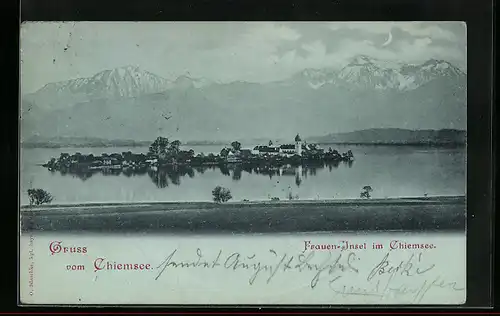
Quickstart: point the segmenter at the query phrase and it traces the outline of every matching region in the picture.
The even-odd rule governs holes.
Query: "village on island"
[[[111,170],[138,171],[146,169],[156,169],[163,166],[189,166],[196,167],[235,164],[252,165],[257,166],[262,165],[270,167],[291,166],[300,166],[304,164],[351,162],[355,159],[350,149],[342,154],[330,147],[327,151],[316,144],[308,144],[302,140],[298,133],[294,139],[294,143],[288,144],[274,145],[272,141],[265,145],[257,145],[252,149],[242,148],[241,142],[233,141],[230,146],[223,147],[218,154],[211,153],[207,154],[201,153],[195,153],[193,149],[187,150],[181,150],[181,143],[178,139],[171,142],[165,137],[159,137],[150,145],[147,153],[139,153],[125,152],[108,154],[104,153],[99,156],[76,153],[71,155],[67,153],[61,153],[59,158],[52,158],[42,165],[52,171],[91,170]]]

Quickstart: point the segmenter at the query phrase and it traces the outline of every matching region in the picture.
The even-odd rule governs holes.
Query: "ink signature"
[[[393,276],[397,274],[404,276],[409,276],[420,275],[430,271],[435,267],[435,264],[431,264],[423,268],[419,266],[415,266],[422,263],[422,253],[418,253],[417,259],[415,259],[415,255],[413,252],[407,260],[402,260],[396,265],[391,264],[388,259],[390,253],[387,253],[379,263],[372,269],[367,278],[367,281],[371,281],[374,277],[387,274]]]
[[[363,296],[376,298],[381,300],[388,297],[394,298],[399,302],[420,303],[428,292],[435,290],[464,291],[455,281],[448,281],[442,276],[430,272],[434,271],[435,264],[424,263],[423,253],[412,253],[408,259],[393,262],[388,252],[372,269],[368,268],[369,272],[365,275],[360,269],[362,265],[362,259],[355,253],[312,252],[293,255],[286,253],[280,253],[270,248],[267,255],[256,256],[257,254],[246,255],[239,252],[224,254],[223,250],[219,250],[216,256],[207,257],[199,247],[193,260],[177,260],[178,253],[177,249],[173,250],[156,268],[158,272],[154,279],[157,280],[166,274],[168,269],[222,269],[228,271],[248,271],[248,284],[252,285],[261,280],[267,285],[279,274],[290,272],[306,273],[311,275],[310,288],[315,289],[321,280],[327,279],[326,286],[337,296]],[[354,280],[360,280],[364,283],[358,286],[352,285],[358,283]]]
[[[387,297],[395,298],[399,303],[411,303],[416,304],[420,303],[428,292],[433,289],[436,290],[449,290],[454,292],[465,291],[463,287],[458,286],[456,281],[446,281],[444,277],[440,275],[433,278],[415,282],[412,280],[411,285],[407,283],[403,283],[396,286],[392,285],[390,279],[383,285],[381,279],[367,288],[358,286],[346,285],[338,285],[337,282],[341,277],[337,277],[329,282],[329,286],[336,296],[339,295],[342,297],[355,296],[360,296],[373,297],[381,300]]]
[[[199,247],[196,251],[196,259],[191,261],[174,261],[174,256],[177,252],[177,249],[170,253],[161,264],[157,266],[158,272],[155,278],[156,281],[164,274],[167,268],[183,268],[222,269],[235,271],[238,270],[247,270],[250,274],[248,282],[251,286],[255,283],[259,276],[263,275],[266,279],[265,283],[269,284],[278,273],[282,273],[296,271],[303,273],[314,273],[309,286],[314,289],[323,275],[335,275],[341,273],[359,273],[358,269],[355,265],[359,258],[355,253],[333,255],[332,253],[322,253],[323,257],[317,260],[319,256],[316,252],[311,252],[307,254],[303,253],[294,256],[286,253],[280,254],[271,248],[269,252],[272,256],[273,263],[264,264],[261,260],[258,259],[256,254],[248,255],[244,255],[238,252],[234,252],[224,257],[221,249],[213,260],[206,259]]]
[[[389,252],[382,259],[370,272],[366,278],[368,285],[367,287],[348,285],[339,285],[341,276],[336,277],[329,282],[329,287],[335,294],[343,297],[350,296],[368,296],[382,299],[388,297],[396,298],[400,302],[405,301],[409,303],[420,303],[428,292],[432,289],[458,291],[464,291],[463,287],[458,286],[456,281],[446,281],[442,275],[438,275],[433,277],[428,277],[427,274],[435,268],[435,264],[422,265],[423,253],[416,255],[413,252],[408,259],[400,261],[396,264],[391,263],[389,259]],[[396,281],[400,285],[395,285]]]

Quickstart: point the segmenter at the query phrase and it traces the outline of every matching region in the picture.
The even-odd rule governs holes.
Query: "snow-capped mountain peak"
[[[328,68],[319,69],[311,68],[307,68],[295,75],[293,78],[294,81],[306,81],[312,89],[317,89],[326,84],[333,84],[337,78],[337,73],[334,69]]]
[[[140,76],[142,71],[140,70],[138,66],[127,65],[127,66],[118,67],[116,68],[102,71],[91,77],[96,80],[100,80],[106,77],[124,78],[128,75],[134,76]]]
[[[457,67],[446,61],[442,60],[431,59],[427,61],[420,65],[406,65],[401,69],[401,73],[407,78],[412,78],[415,86],[419,86],[438,78],[447,78],[447,79],[461,82],[465,82],[466,74],[461,70]]]
[[[465,73],[447,61],[432,59],[420,65],[411,65],[396,61],[390,61],[373,58],[366,55],[358,55],[350,59],[347,64],[338,71],[322,69],[305,69],[293,77],[296,82],[298,78],[306,81],[311,88],[317,89],[328,84],[333,84],[345,86],[351,89],[355,88],[384,90],[388,89],[403,90],[412,90],[434,79],[445,77],[461,80],[465,75]]]
[[[365,55],[358,55],[351,59],[351,60],[349,64],[352,65],[373,65],[373,59]]]
[[[350,84],[366,88],[371,87],[376,89],[395,88],[399,88],[401,85],[401,76],[396,67],[389,67],[388,65],[384,65],[384,61],[376,60],[365,55],[359,55],[361,56],[356,56],[344,67],[340,70],[338,77],[345,84]]]
[[[137,66],[130,65],[102,71],[92,77],[92,88],[96,89],[102,93],[116,97],[134,97],[145,94],[161,92],[167,89],[170,82],[163,78],[147,71],[142,70]]]
[[[65,81],[47,84],[41,89],[34,93],[63,93],[67,92],[76,93],[89,93],[97,95],[121,97],[127,97],[138,96],[143,94],[159,92],[168,88],[169,81],[161,77],[146,71],[142,70],[137,66],[125,66],[102,71],[90,77],[74,79]]]
[[[41,108],[50,110],[67,107],[67,103],[80,103],[98,99],[104,99],[126,97],[138,97],[146,94],[162,92],[169,88],[170,81],[147,71],[141,69],[137,66],[128,65],[102,71],[90,77],[79,78],[55,83],[50,83],[34,93],[26,95],[25,98],[39,104]]]
[[[67,102],[74,103],[81,103],[99,99],[105,99],[139,97],[144,95],[158,93],[174,89],[182,90],[192,88],[200,88],[208,86],[214,82],[204,78],[194,78],[187,74],[179,76],[173,80],[169,80],[133,65],[127,65],[111,69],[101,71],[90,77],[79,78],[55,83],[50,83],[34,93],[29,94],[25,96],[26,100],[36,102],[43,109],[50,110],[67,107]]]
[[[192,88],[201,88],[205,87],[214,83],[214,82],[205,78],[195,78],[191,77],[188,73],[183,75],[179,76],[174,80],[170,86],[170,88],[177,88],[181,89]]]
[[[433,72],[437,74],[450,76],[454,76],[456,77],[464,75],[464,72],[457,67],[448,62],[443,60],[438,60],[432,59],[422,64],[421,69],[422,71]]]

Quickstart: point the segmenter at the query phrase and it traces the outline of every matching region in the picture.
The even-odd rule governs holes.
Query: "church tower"
[[[301,156],[302,152],[302,141],[298,133],[295,138],[295,153],[300,156]]]

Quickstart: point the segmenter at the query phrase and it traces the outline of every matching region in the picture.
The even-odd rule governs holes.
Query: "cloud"
[[[429,38],[419,38],[414,40],[402,41],[397,45],[396,51],[398,55],[405,56],[407,60],[412,61],[416,63],[425,61],[432,58],[437,59],[451,60],[455,62],[462,62],[463,64],[459,64],[457,65],[463,67],[466,59],[465,56],[465,51],[454,48],[447,48],[436,45],[432,45],[433,41]]]
[[[405,23],[399,26],[402,30],[408,33],[413,36],[420,37],[426,37],[436,39],[440,39],[450,41],[454,41],[457,39],[456,35],[452,32],[447,30],[438,24],[436,25],[429,25],[424,23],[418,22],[413,23]]]
[[[415,39],[415,40],[413,44],[417,47],[424,48],[431,44],[432,42],[431,38],[427,37],[426,38],[419,39],[421,38]]]
[[[378,34],[386,34],[391,30],[393,26],[393,22],[340,22],[338,23],[332,24],[328,27],[334,31],[338,31],[343,29],[356,30],[360,30]]]
[[[443,27],[438,22],[434,25],[429,25],[430,22],[345,22],[343,23],[338,23],[330,25],[330,29],[333,31],[338,31],[343,29],[356,30],[377,34],[387,34],[394,29],[398,29],[412,36],[419,37],[427,37],[452,41],[456,40],[456,36],[453,32],[449,31]]]
[[[463,56],[463,52],[457,49],[444,48],[440,46],[432,46],[433,42],[431,38],[420,38],[401,40],[395,44],[388,45],[387,47],[382,47],[369,40],[354,40],[347,38],[338,41],[339,49],[333,53],[328,53],[325,49],[324,44],[320,41],[316,41],[308,45],[304,45],[304,49],[308,52],[307,56],[297,54],[295,50],[291,50],[282,56],[280,61],[289,69],[299,70],[305,68],[319,68],[324,67],[339,68],[345,65],[353,56],[363,54],[382,60],[411,63],[420,63],[432,58],[450,60],[464,60]]]
[[[312,47],[312,42],[317,47],[325,47],[324,57],[321,58],[326,66],[337,67],[341,66],[354,55],[363,54],[382,59],[413,63],[421,62],[431,58],[438,58],[453,61],[463,68],[465,64],[465,38],[464,25],[456,22],[451,23],[431,22],[336,22],[320,25],[308,25],[305,29],[302,23],[293,26],[302,35],[297,43],[287,43],[282,48],[281,55],[285,56],[290,50],[295,52],[295,63],[306,65],[316,64],[320,53],[316,52],[314,56],[311,49],[306,50],[305,47]],[[387,40],[389,32],[394,36],[390,44],[383,45]],[[324,33],[325,25],[329,33]]]
[[[294,41],[299,39],[301,36],[301,34],[295,30],[285,25],[270,23],[250,23],[254,26],[246,35],[246,39],[260,39],[264,41],[271,42],[278,40]]]

